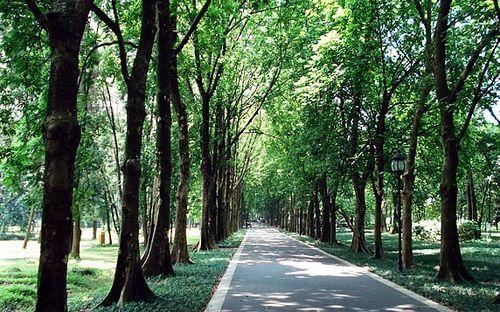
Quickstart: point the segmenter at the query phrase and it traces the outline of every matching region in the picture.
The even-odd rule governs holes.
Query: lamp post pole
[[[398,194],[397,198],[398,222],[398,259],[397,263],[398,267],[398,271],[401,273],[403,272],[402,259],[402,232],[401,211],[401,175],[399,172],[397,175],[397,188]]]
[[[405,170],[405,159],[406,157],[402,154],[400,150],[397,150],[393,157],[391,164],[391,168],[396,177],[397,181],[397,194],[396,198],[397,204],[397,211],[398,243],[398,257],[397,262],[398,270],[401,274],[403,272],[402,257],[402,239],[401,204],[401,176]]]

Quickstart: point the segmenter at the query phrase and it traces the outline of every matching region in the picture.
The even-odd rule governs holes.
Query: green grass
[[[318,242],[310,238],[293,233],[286,233],[293,237],[309,243],[313,243],[322,250],[360,266],[368,266],[370,271],[428,298],[446,305],[453,309],[460,311],[500,311],[500,306],[491,304],[490,300],[500,291],[500,242],[483,240],[464,243],[460,243],[464,260],[471,273],[476,279],[476,283],[457,285],[446,282],[438,282],[435,278],[439,261],[439,243],[417,241],[413,242],[415,268],[405,271],[403,275],[397,273],[397,235],[383,234],[384,258],[380,260],[361,254],[354,253],[349,250],[351,232],[339,232],[338,239],[343,245],[338,247]],[[367,243],[373,247],[373,236],[367,232]]]
[[[152,278],[147,281],[157,297],[156,301],[149,303],[133,303],[127,304],[126,311],[202,311],[209,299],[218,280],[226,269],[229,259],[241,242],[246,230],[241,230],[223,242],[220,249],[204,252],[192,252],[191,257],[195,264],[191,265],[174,265],[176,276],[165,278]],[[35,303],[36,293],[37,262],[32,260],[18,260],[5,262],[0,265],[0,311],[32,311]],[[68,311],[84,311],[95,307],[104,297],[111,286],[114,270],[89,267],[85,267],[76,262],[71,261],[69,265],[68,272]],[[94,246],[82,251],[82,261],[88,260],[108,266],[115,263],[118,247],[114,246]],[[116,306],[96,311],[119,311]]]

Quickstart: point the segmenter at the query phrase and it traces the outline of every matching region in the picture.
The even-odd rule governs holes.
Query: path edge
[[[228,265],[222,278],[218,284],[215,292],[212,296],[204,311],[205,312],[217,312],[221,311],[224,302],[226,297],[232,280],[236,269],[238,264],[239,259],[242,253],[242,251],[248,237],[250,230],[248,229],[246,233],[237,250],[232,257]]]
[[[436,310],[442,312],[457,312],[449,308],[430,299],[416,293],[395,283],[367,270],[364,273],[370,277],[380,282],[385,285],[394,289]],[[314,244],[304,242],[293,237],[282,231],[278,231],[282,234],[292,239],[333,259],[338,261],[347,266],[360,267],[344,259],[340,258],[325,251],[313,245]]]

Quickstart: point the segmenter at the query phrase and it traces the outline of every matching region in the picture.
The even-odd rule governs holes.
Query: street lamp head
[[[401,174],[404,172],[405,168],[405,157],[400,150],[397,150],[395,153],[391,162],[391,169],[393,173],[397,174]]]

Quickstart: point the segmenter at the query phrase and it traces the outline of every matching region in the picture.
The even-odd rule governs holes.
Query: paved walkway
[[[373,311],[438,311],[429,305],[382,282],[374,278],[362,268],[347,265],[287,236],[272,228],[255,228],[248,231],[247,236],[232,261],[212,300],[207,307],[207,311]]]

